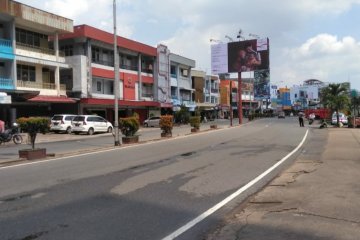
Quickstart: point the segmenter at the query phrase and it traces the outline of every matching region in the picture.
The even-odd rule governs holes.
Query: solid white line
[[[308,130],[307,130],[305,135],[300,143],[293,151],[288,154],[278,162],[264,172],[248,183],[244,186],[239,189],[235,192],[227,197],[223,200],[194,219],[161,240],[172,240],[174,239],[188,230],[221,208],[237,197],[242,193],[258,182],[268,174],[270,173],[276,168],[284,162],[292,155],[300,149],[300,148],[304,143],[306,139],[308,134]]]

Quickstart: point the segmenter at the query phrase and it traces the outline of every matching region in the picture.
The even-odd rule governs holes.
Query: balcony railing
[[[121,64],[120,67],[122,69],[130,70],[137,71],[138,70],[138,66],[136,65],[129,65]]]
[[[11,48],[12,48],[12,41],[7,39],[4,39],[0,38],[0,46]]]
[[[55,57],[55,50],[52,49],[39,47],[22,43],[18,42],[17,41],[16,46],[19,49],[30,51],[36,52],[49,55],[54,55]],[[65,57],[65,53],[63,51],[59,51],[59,56],[64,57]]]
[[[219,89],[213,88],[211,89],[211,93],[218,93],[219,91]]]
[[[56,88],[56,84],[52,83],[41,83],[37,82],[27,81],[18,80],[17,82],[17,86],[20,87],[29,88],[42,89],[46,89],[55,90]],[[60,84],[60,90],[65,91],[66,91],[66,85],[64,84]]]
[[[107,66],[114,67],[114,61],[100,60],[92,59],[92,61],[93,63]]]
[[[177,74],[171,74],[171,78],[177,78]]]
[[[0,89],[14,89],[13,79],[12,81],[12,79],[4,78],[0,77]]]

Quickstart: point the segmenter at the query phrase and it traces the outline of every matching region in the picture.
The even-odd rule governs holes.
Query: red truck
[[[331,119],[331,111],[330,109],[322,108],[320,109],[307,109],[304,111],[306,119],[307,118],[309,118],[309,115],[313,113],[315,114],[315,118],[318,119]]]

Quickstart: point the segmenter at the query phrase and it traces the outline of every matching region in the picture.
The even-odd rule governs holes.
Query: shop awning
[[[38,96],[37,96],[28,100],[28,102],[40,102],[57,103],[75,103],[76,101],[72,99],[65,96],[44,96],[40,95]]]

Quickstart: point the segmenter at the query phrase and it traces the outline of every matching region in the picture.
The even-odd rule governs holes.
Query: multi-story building
[[[5,93],[12,98],[1,106],[0,117],[9,123],[14,122],[16,118],[21,116],[42,115],[47,115],[51,112],[67,108],[66,103],[74,103],[74,100],[67,98],[65,83],[61,81],[60,75],[63,70],[69,69],[69,65],[65,61],[65,56],[59,49],[58,38],[60,34],[73,32],[73,21],[69,19],[34,8],[11,0],[0,0],[0,92]]]
[[[160,106],[160,110],[157,112],[151,112],[154,114],[152,115],[169,114],[172,112],[172,102],[171,91],[170,68],[170,51],[167,46],[161,44],[157,46],[157,58],[155,72],[154,71],[155,77],[155,99],[159,102]]]
[[[231,106],[235,117],[239,116],[237,111],[238,105],[238,83],[237,79],[232,79],[229,78],[225,79],[220,79],[220,103],[221,115],[226,117],[230,113],[228,113],[230,106],[230,98],[231,100]],[[254,99],[254,79],[248,78],[242,78],[242,111],[244,116],[247,116],[251,111],[255,111],[259,106],[259,102]],[[226,94],[230,95],[230,87],[231,89],[231,98]]]
[[[213,119],[218,117],[218,107],[220,94],[219,89],[219,77],[216,75],[206,75],[205,71],[195,70],[191,70],[193,89],[195,90],[193,94],[193,99],[200,112],[202,116],[206,116],[208,120],[209,119]]]
[[[104,117],[110,121],[114,121],[114,81],[115,77],[114,62],[114,38],[113,34],[101,30],[87,25],[74,26],[74,32],[70,34],[64,34],[60,36],[60,48],[65,52],[66,60],[72,67],[72,71],[63,74],[63,78],[71,88],[71,95],[75,98],[79,98],[79,114],[91,114],[95,113]],[[160,67],[156,63],[157,49],[139,42],[117,36],[119,59],[120,88],[119,93],[120,98],[119,103],[119,116],[123,117],[131,115],[135,112],[139,114],[141,123],[148,116],[150,111],[158,109],[161,107],[158,99],[169,102],[169,100],[158,95],[155,96],[155,87],[160,88],[160,86],[154,84],[154,66]],[[164,74],[161,70],[156,70],[157,73]]]
[[[218,76],[216,75],[207,75],[205,78],[205,101],[203,102],[208,103],[215,105],[213,106],[215,107],[219,102],[219,83],[220,81]]]
[[[170,53],[169,59],[170,61],[170,67],[171,89],[171,94],[173,105],[173,110],[177,112],[182,104],[190,110],[190,111],[194,111],[196,106],[192,98],[194,90],[192,87],[191,68],[195,68],[195,61],[176,54]]]
[[[192,87],[194,90],[192,99],[194,100],[197,105],[202,104],[205,102],[205,79],[206,73],[205,71],[197,70],[193,70],[195,69],[191,70],[192,86]]]
[[[303,82],[305,83],[299,86],[294,86],[290,88],[290,99],[293,106],[294,110],[306,109],[310,107],[314,107],[320,103],[320,92],[323,87],[325,87],[325,84],[321,81],[314,79],[310,79]]]
[[[290,98],[290,89],[286,87],[282,87],[284,88],[279,88],[278,93],[277,111],[290,111],[292,108],[292,106]]]

